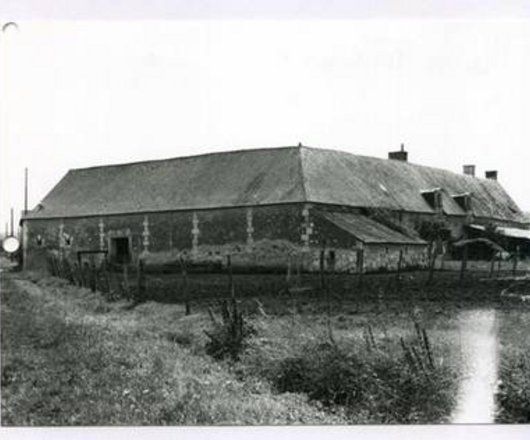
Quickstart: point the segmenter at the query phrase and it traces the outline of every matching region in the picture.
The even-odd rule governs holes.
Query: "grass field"
[[[528,308],[522,310],[510,308],[501,311],[499,335],[500,346],[499,389],[496,398],[498,409],[496,421],[500,423],[530,423],[530,341],[528,336],[530,329],[530,309]]]
[[[9,274],[2,279],[2,425],[54,425],[335,424],[370,423],[440,423],[449,421],[455,404],[462,364],[457,320],[460,311],[479,305],[498,308],[502,317],[499,333],[501,344],[500,392],[498,421],[528,422],[528,346],[523,335],[528,325],[529,310],[501,302],[498,293],[508,281],[479,281],[485,274],[473,274],[460,285],[457,273],[438,273],[434,283],[425,287],[425,274],[408,273],[398,289],[393,274],[367,276],[360,287],[352,277],[331,277],[329,299],[315,291],[286,296],[283,277],[263,275],[255,277],[252,283],[276,282],[280,288],[274,295],[259,291],[257,296],[241,295],[239,306],[254,331],[237,361],[212,359],[204,349],[209,339],[203,331],[212,329],[208,308],[217,314],[217,298],[227,297],[226,276],[200,277],[201,289],[207,289],[209,279],[220,285],[219,290],[191,302],[191,314],[186,316],[183,304],[148,301],[133,307],[125,300],[106,302],[99,293],[68,285],[64,280],[29,274]],[[147,284],[153,293],[161,288],[176,293],[173,303],[180,298],[176,275],[151,275]],[[423,329],[428,337],[430,355],[425,349],[420,336]],[[236,293],[241,294],[243,277],[235,277]]]

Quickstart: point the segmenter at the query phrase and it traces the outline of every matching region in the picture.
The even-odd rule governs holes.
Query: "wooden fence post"
[[[433,281],[435,264],[437,255],[436,242],[432,242],[430,255],[429,266],[428,283],[430,283]]]
[[[90,287],[90,268],[88,262],[85,262],[83,265],[83,287]]]
[[[496,253],[494,253],[491,259],[490,269],[489,273],[489,277],[492,278],[494,273],[495,261],[496,261],[495,254]]]
[[[364,267],[364,248],[359,248],[361,249],[357,249],[357,265],[358,279],[358,283],[359,287],[362,286],[363,281]]]
[[[73,278],[70,264],[67,258],[66,260],[65,258],[64,263],[65,279],[72,284],[73,284]]]
[[[183,280],[183,288],[185,304],[185,315],[190,315],[191,311],[189,299],[189,295],[188,282],[186,265],[184,260],[182,256],[180,258],[181,272]]]
[[[131,295],[130,296],[129,281],[128,270],[128,266],[127,264],[123,264],[123,278],[122,287],[124,295],[127,299],[129,299]]]
[[[110,297],[111,289],[108,267],[106,260],[103,260],[101,264],[101,271],[103,278],[104,287],[102,289],[107,295],[108,299]]]
[[[323,244],[319,254],[319,262],[320,284],[320,289],[321,293],[325,293],[326,282],[325,275],[325,253],[326,245],[324,242]]]
[[[297,263],[296,283],[297,287],[300,287],[301,283],[301,276],[302,258],[302,254],[298,254]]]
[[[512,275],[514,276],[516,275],[516,271],[517,269],[519,252],[520,250],[519,245],[517,245],[516,248],[515,252],[513,256],[514,260],[513,262]]]
[[[289,287],[291,279],[291,255],[289,254],[287,258],[287,264],[286,275],[286,279],[287,287]]]
[[[91,261],[90,266],[90,287],[92,292],[95,292],[97,289],[97,273],[94,261]]]
[[[81,264],[76,264],[74,267],[75,274],[77,283],[76,283],[78,287],[83,287],[83,277],[82,268]]]
[[[144,279],[144,263],[143,261],[140,257],[138,260],[137,282],[137,295],[136,302],[143,302],[145,298],[144,292],[145,288]]]
[[[461,264],[460,277],[460,281],[461,283],[464,279],[465,272],[467,267],[468,252],[468,248],[466,243],[463,248],[463,252]]]
[[[229,288],[230,294],[232,299],[235,299],[235,289],[234,285],[232,267],[231,260],[231,256],[229,253],[227,256],[227,268],[229,280]]]
[[[401,248],[399,251],[399,255],[397,267],[396,276],[396,285],[398,290],[400,289],[401,283],[401,274],[403,259],[403,251]]]
[[[440,270],[443,271],[445,270],[445,261],[447,253],[447,243],[442,242],[442,252],[441,259]]]

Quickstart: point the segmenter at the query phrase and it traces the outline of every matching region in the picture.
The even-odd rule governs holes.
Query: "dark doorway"
[[[129,263],[130,261],[130,254],[129,237],[118,237],[111,239],[111,257],[113,261],[120,264]]]

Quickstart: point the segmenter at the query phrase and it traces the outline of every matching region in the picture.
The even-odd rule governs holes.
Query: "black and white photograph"
[[[0,237],[1,430],[2,438],[175,438],[319,438],[324,436],[421,438],[498,435],[522,440],[530,435],[530,5],[525,1],[299,1],[173,1],[3,0],[0,4]]]

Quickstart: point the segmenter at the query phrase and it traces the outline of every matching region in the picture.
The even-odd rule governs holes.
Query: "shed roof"
[[[441,187],[443,211],[451,215],[465,215],[464,211],[454,200],[452,195],[468,192],[472,194],[472,209],[475,216],[522,222],[522,212],[497,181],[471,177],[444,170],[404,162],[357,155],[339,151],[306,147],[282,147],[280,148],[243,150],[169,159],[70,170],[33,211],[28,212],[27,218],[81,217],[85,216],[262,205],[285,203],[306,202],[363,207],[376,207],[427,213],[434,212],[420,192]]]
[[[416,237],[411,237],[394,230],[366,216],[358,214],[320,211],[317,211],[317,215],[320,215],[341,229],[349,233],[364,243],[375,244],[385,244],[389,243],[396,244],[406,244],[423,245],[428,244],[423,240]]]
[[[495,228],[495,233],[501,235],[512,238],[514,238],[530,240],[530,229],[526,229],[509,227],[501,227],[499,226]],[[469,227],[477,230],[484,231],[487,229],[482,225],[471,224]]]
[[[485,245],[495,251],[500,252],[506,252],[505,249],[496,243],[488,239],[484,238],[476,238],[472,239],[465,239],[452,243],[452,246],[459,248],[462,247],[475,244],[481,244]]]

